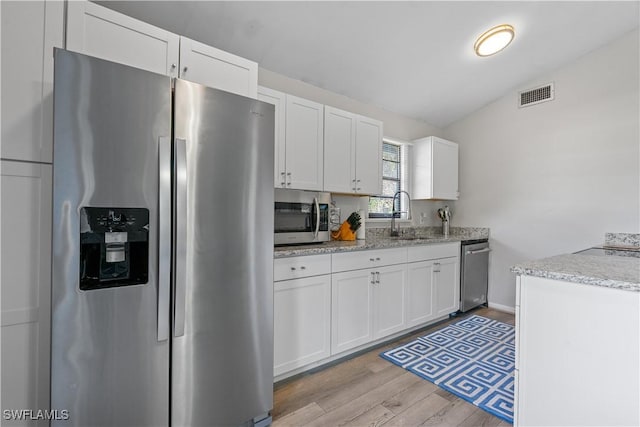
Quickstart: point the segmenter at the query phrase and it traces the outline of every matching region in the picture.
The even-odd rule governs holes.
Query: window
[[[396,198],[396,206],[392,206],[393,197],[396,192],[402,190],[407,191],[407,151],[408,145],[390,141],[385,139],[383,140],[382,159],[382,194],[378,196],[371,196],[369,199],[369,218],[391,218],[393,212],[406,211],[407,197],[405,196]],[[396,218],[400,218],[407,219],[407,213],[396,214]]]

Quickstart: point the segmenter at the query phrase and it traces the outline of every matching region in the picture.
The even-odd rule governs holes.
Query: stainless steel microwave
[[[283,189],[275,189],[275,213],[274,217],[275,245],[283,245],[326,242],[330,240],[329,223],[329,216],[330,194],[322,192],[313,192]]]

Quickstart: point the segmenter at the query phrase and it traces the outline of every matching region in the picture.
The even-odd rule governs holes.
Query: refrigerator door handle
[[[174,337],[184,336],[185,322],[186,284],[187,230],[187,194],[188,188],[186,164],[186,139],[175,138],[175,143],[174,164],[175,178],[174,185],[175,203],[174,207],[175,217],[175,258],[174,281]]]
[[[157,337],[158,341],[164,341],[169,339],[170,315],[171,263],[171,153],[171,141],[170,137],[159,137],[158,145],[159,153],[159,212],[158,219],[159,223],[158,230],[158,291],[157,324]]]

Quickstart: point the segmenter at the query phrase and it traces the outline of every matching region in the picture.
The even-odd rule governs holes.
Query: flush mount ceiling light
[[[507,24],[503,24],[494,27],[483,33],[476,41],[474,45],[474,49],[477,55],[483,57],[492,55],[504,49],[513,39],[515,34],[513,26]]]

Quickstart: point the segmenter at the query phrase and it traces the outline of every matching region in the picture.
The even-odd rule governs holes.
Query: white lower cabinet
[[[315,255],[276,259],[274,263],[275,359],[275,375],[281,379],[304,370],[337,359],[366,346],[412,329],[416,329],[456,311],[459,306],[459,258],[460,244],[456,242],[399,248],[368,250],[322,255]]]
[[[330,356],[330,333],[331,275],[326,275],[283,281],[274,283],[274,375],[278,375]]]
[[[278,375],[326,358],[330,356],[331,288],[331,277],[330,272],[331,260],[330,255],[309,256],[275,259],[274,265],[274,375]]]
[[[372,312],[374,318],[373,325],[374,329],[372,334],[374,339],[382,338],[405,329],[405,308],[407,281],[407,268],[405,264],[380,268],[375,273],[376,278],[374,286],[373,301],[374,308]]]
[[[336,354],[371,341],[372,335],[372,308],[374,272],[369,270],[356,270],[332,275],[332,319],[331,354]]]
[[[437,319],[459,310],[460,289],[459,264],[460,243],[454,242],[411,247],[408,251],[408,260],[407,327],[419,325],[433,319]]]
[[[434,316],[433,298],[434,288],[434,261],[430,260],[411,263],[408,264],[407,311],[406,326],[411,327],[419,325],[431,320]]]
[[[434,318],[445,316],[458,310],[460,300],[459,257],[440,259],[434,261],[433,277],[434,289]]]
[[[403,330],[405,325],[406,289],[407,285],[406,250],[394,249],[395,250],[361,252],[372,260],[384,258],[384,254],[391,255],[405,254],[400,264],[350,271],[345,271],[332,274],[332,319],[331,354],[334,355]],[[354,254],[338,254],[333,256],[332,265],[334,271],[343,267],[345,259],[353,258]]]

